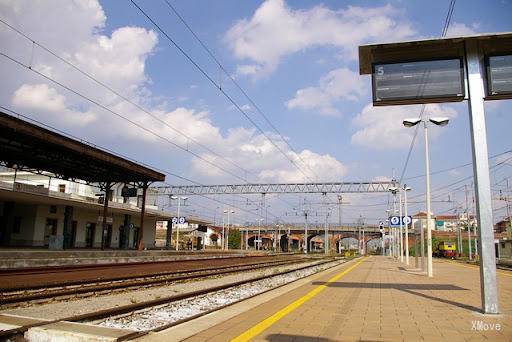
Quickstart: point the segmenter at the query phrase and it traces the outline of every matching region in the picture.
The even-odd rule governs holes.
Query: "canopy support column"
[[[107,228],[107,222],[109,194],[112,185],[110,182],[106,182],[104,192],[105,190],[103,207],[102,228],[102,233],[101,248],[103,251],[105,247],[105,243]]]
[[[144,181],[142,187],[143,191],[142,195],[141,210],[140,224],[139,229],[138,239],[137,246],[137,250],[143,250],[144,247],[143,242],[144,225],[145,207],[146,197],[148,186],[149,185],[147,181]]]

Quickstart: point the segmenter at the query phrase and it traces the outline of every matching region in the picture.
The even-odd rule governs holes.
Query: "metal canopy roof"
[[[359,46],[359,59],[360,75],[372,74],[372,63],[385,63],[416,60],[423,60],[464,56],[465,41],[471,40],[478,41],[485,53],[495,53],[512,52],[512,32],[503,33],[483,34],[468,36],[441,38],[408,41],[393,43],[384,43],[365,45]]]
[[[119,182],[130,183],[164,181],[165,175],[141,165],[98,148],[12,116],[0,111],[0,162],[10,167],[16,166],[17,169],[40,172],[48,171],[63,179],[79,179],[88,182]]]

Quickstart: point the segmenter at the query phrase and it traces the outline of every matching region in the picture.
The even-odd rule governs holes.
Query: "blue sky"
[[[361,181],[390,178],[394,168],[397,178],[403,169],[413,130],[401,127],[402,118],[418,116],[419,106],[388,107],[376,109],[371,106],[370,78],[358,75],[357,46],[361,44],[439,36],[445,19],[449,1],[394,1],[169,1],[288,141],[295,151],[289,148],[222,73],[164,1],[136,1],[246,112],[303,171],[298,171],[167,39],[128,1],[107,0],[98,2],[28,1],[5,1],[0,4],[0,17],[42,44],[50,48],[191,138],[229,160],[214,159],[210,153],[84,77],[37,48],[32,52],[31,44],[1,24],[0,37],[5,43],[2,51],[27,63],[31,61],[35,69],[62,82],[212,163],[205,163],[160,138],[149,134],[5,59],[0,60],[0,69],[6,80],[0,87],[0,101],[2,105],[155,167],[164,169],[204,184],[253,182],[304,181],[304,175],[320,181]],[[428,105],[428,114],[450,116],[450,126],[431,129],[431,171],[454,167],[471,161],[467,104],[463,103]],[[512,31],[512,1],[457,1],[448,35]],[[494,155],[512,149],[510,135],[512,101],[486,103],[489,154]],[[388,195],[346,196],[351,203],[344,210],[344,221],[353,221],[361,214],[374,223],[383,217],[388,201]],[[453,213],[453,207],[459,205],[465,195],[458,188],[469,180],[434,192],[439,198],[455,200],[460,203],[435,203],[434,212]],[[287,221],[300,200],[298,196],[269,197],[272,215]],[[438,174],[432,178],[432,188],[437,189],[471,175],[471,167],[465,167]],[[193,197],[187,210],[211,218],[227,205]],[[423,136],[420,132],[405,177],[423,175]],[[505,163],[493,169],[492,180],[495,192],[504,187],[504,180],[511,175],[511,166]],[[420,177],[408,181],[413,188],[411,195],[421,199],[424,179]],[[238,223],[254,220],[255,216],[239,209],[235,217]],[[495,201],[496,219],[504,216],[503,201]],[[244,199],[230,196],[220,200],[240,206]],[[491,164],[507,162],[512,153],[491,160]],[[188,183],[168,175],[168,184]],[[410,209],[416,211],[423,208],[419,202]],[[307,201],[320,202],[319,196],[312,196]],[[253,213],[256,205],[242,207]],[[314,211],[325,210],[314,204],[310,204]],[[224,171],[211,165],[220,165]]]

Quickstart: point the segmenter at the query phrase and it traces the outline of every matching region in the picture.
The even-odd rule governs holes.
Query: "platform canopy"
[[[117,183],[130,183],[135,184],[143,182],[147,183],[165,180],[165,175],[149,168],[91,145],[13,116],[0,111],[0,163],[8,167],[39,173],[50,172],[59,178],[71,180],[82,180],[89,183],[100,183],[104,182]]]

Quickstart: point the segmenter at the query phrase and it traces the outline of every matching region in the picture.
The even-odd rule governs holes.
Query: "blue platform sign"
[[[400,226],[400,222],[401,221],[403,226],[410,224],[412,221],[412,217],[410,216],[402,216],[402,218],[400,221],[400,217],[401,216],[390,216],[389,219],[390,226],[394,227],[399,226]]]
[[[172,224],[184,224],[188,221],[186,221],[186,217],[172,217]]]

